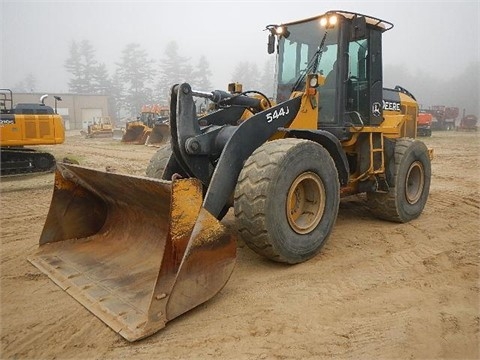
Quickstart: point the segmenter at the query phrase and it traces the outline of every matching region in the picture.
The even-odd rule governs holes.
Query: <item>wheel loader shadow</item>
[[[366,202],[366,198],[365,194],[359,194],[355,195],[352,195],[341,199],[337,218],[337,222],[354,218],[354,219],[359,220],[372,219],[370,220],[375,221],[375,217],[371,212]]]

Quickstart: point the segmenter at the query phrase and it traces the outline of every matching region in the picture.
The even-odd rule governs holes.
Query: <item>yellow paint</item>
[[[65,132],[62,117],[57,114],[34,115],[20,114],[14,114],[15,124],[0,124],[0,146],[22,146],[49,145],[60,144],[64,142],[65,138]]]
[[[294,119],[288,128],[291,129],[307,129],[316,130],[318,126],[318,92],[313,95],[308,95],[307,92],[303,92],[297,91],[298,92],[293,92],[290,98],[294,98],[300,96],[302,97],[299,111]],[[273,135],[270,139],[271,140],[279,139],[285,137],[286,133],[281,131],[279,131]]]
[[[217,219],[206,210],[202,208],[197,219],[195,230],[196,233],[192,234],[192,246],[201,246],[207,244],[214,244],[220,239],[228,232],[225,226],[220,223]]]
[[[192,178],[187,179],[180,179],[172,182],[172,194],[170,216],[170,232],[173,243],[178,239],[182,239],[185,235],[190,233],[197,219],[200,208],[202,204],[202,188],[201,183],[198,179]]]

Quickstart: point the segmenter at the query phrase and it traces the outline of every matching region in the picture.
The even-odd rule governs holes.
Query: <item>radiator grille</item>
[[[52,128],[50,123],[50,119],[41,120],[40,121],[36,115],[25,115],[25,139],[37,139],[48,138],[53,136],[52,132]]]
[[[35,116],[33,115],[24,115],[25,117],[25,138],[28,139],[32,139],[37,138],[37,132],[35,120]]]

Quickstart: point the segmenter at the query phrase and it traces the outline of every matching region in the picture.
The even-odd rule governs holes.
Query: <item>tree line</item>
[[[174,40],[167,44],[163,53],[163,57],[157,60],[150,58],[146,50],[137,43],[128,43],[122,51],[121,55],[112,72],[108,71],[106,64],[98,61],[96,57],[96,52],[89,40],[78,41],[72,41],[69,50],[69,55],[65,62],[65,67],[70,76],[68,87],[70,92],[80,94],[97,94],[109,96],[111,113],[118,119],[124,116],[134,116],[138,115],[143,105],[155,103],[168,105],[170,88],[174,83],[187,82],[194,88],[208,91],[212,89],[211,80],[212,72],[208,61],[205,56],[200,56],[193,66],[191,59],[181,55],[177,44]],[[270,97],[273,92],[273,86],[274,68],[273,61],[268,61],[261,71],[256,64],[249,62],[240,62],[234,69],[232,76],[233,81],[241,82],[245,89],[253,89],[266,92]]]
[[[97,60],[95,47],[87,40],[71,42],[68,56],[64,64],[69,75],[68,88],[70,92],[82,94],[100,94],[109,96],[111,114],[116,118],[138,116],[142,105],[156,103],[168,105],[170,87],[175,83],[189,82],[194,88],[207,91],[212,90],[211,80],[212,72],[208,61],[204,55],[194,62],[180,53],[177,43],[172,41],[166,45],[162,58],[155,60],[149,57],[148,52],[137,43],[131,43],[126,45],[113,69],[109,71],[106,64]],[[480,67],[478,62],[472,61],[461,73],[451,79],[440,78],[427,74],[413,74],[404,66],[385,65],[384,85],[395,84],[401,79],[400,84],[416,95],[420,106],[435,105],[457,106],[475,114],[480,114],[478,77]],[[240,62],[234,67],[230,80],[242,83],[245,90],[260,90],[268,96],[273,95],[274,73],[274,60],[272,56],[260,69],[256,63],[246,61]],[[35,76],[30,73],[16,85],[14,90],[19,91],[31,92],[35,90],[36,82]]]

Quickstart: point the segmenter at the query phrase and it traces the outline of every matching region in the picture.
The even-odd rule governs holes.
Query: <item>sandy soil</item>
[[[370,215],[361,196],[343,199],[337,223],[332,235],[320,254],[308,262],[294,266],[284,266],[265,260],[239,242],[236,268],[226,287],[213,299],[168,324],[165,329],[139,343],[128,343],[63,291],[26,260],[36,249],[49,206],[53,187],[53,174],[5,178],[1,182],[1,359],[190,359],[205,358],[228,359],[316,359],[329,357],[351,359],[405,359],[444,358],[479,359],[479,322],[480,174],[479,169],[480,133],[438,132],[423,140],[435,150],[430,198],[422,217],[407,224],[398,224],[377,220]],[[114,167],[118,172],[142,175],[156,148],[122,144],[109,139],[83,139],[78,133],[70,133],[65,144],[47,148],[59,159],[67,156],[75,158],[83,165],[99,168]],[[234,222],[230,212],[224,220],[230,226]]]

